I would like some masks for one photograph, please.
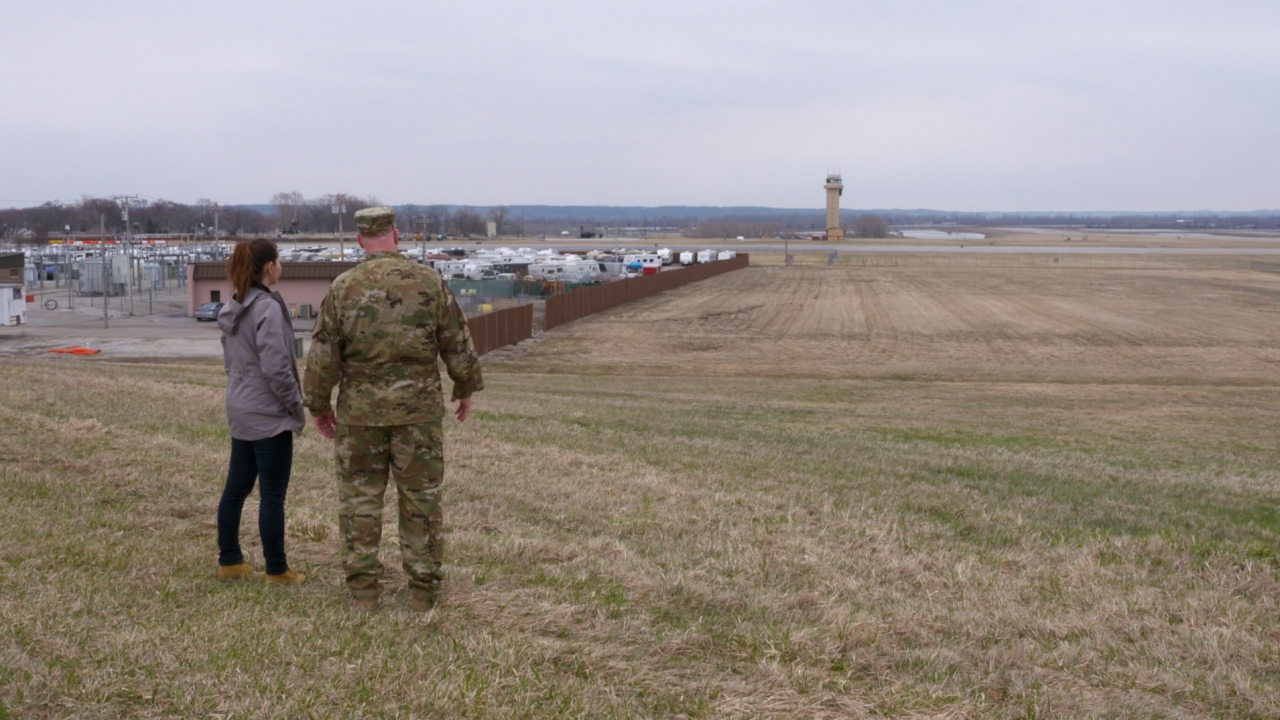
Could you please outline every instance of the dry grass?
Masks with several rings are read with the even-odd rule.
[[[1280,275],[1244,270],[1064,270],[987,267],[808,267],[754,267],[615,310],[605,319],[566,326],[527,368],[549,372],[763,377],[862,378],[995,382],[1200,383],[1273,384],[1280,353],[1274,327],[1280,300]]]
[[[375,614],[359,617],[346,610],[336,554],[333,491],[327,450],[314,432],[302,438],[288,507],[291,560],[316,579],[290,590],[215,582],[213,520],[227,446],[219,366],[116,364],[95,360],[6,359],[0,391],[0,583],[0,717],[310,716],[651,717],[1264,717],[1280,715],[1280,585],[1277,581],[1279,388],[1257,375],[1247,352],[1224,350],[1222,374],[1170,383],[1151,376],[1141,331],[1111,365],[1109,382],[981,379],[896,377],[825,371],[811,358],[794,377],[755,358],[712,378],[681,360],[627,363],[661,356],[670,299],[657,298],[552,333],[519,360],[491,368],[474,420],[449,432],[447,598],[430,616],[411,613],[403,591]],[[1196,339],[1207,346],[1266,331],[1261,312],[1229,305],[1230,329],[1208,329]],[[744,314],[721,331],[782,353],[801,333],[776,337]],[[1028,331],[1032,316],[1001,315],[1005,333],[1029,352],[1065,341]],[[583,331],[610,336],[622,324],[634,342],[583,347]],[[826,333],[856,353],[864,342],[814,319],[809,338]],[[392,523],[384,540],[392,587],[401,587]],[[688,301],[723,292],[718,279],[679,292]],[[901,314],[898,337],[913,338],[920,323]],[[1198,304],[1168,299],[1171,316]],[[742,310],[722,297],[724,314]]]

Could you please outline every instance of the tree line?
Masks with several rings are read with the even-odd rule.
[[[705,238],[723,238],[746,237],[750,238],[779,237],[786,235],[812,234],[825,231],[825,214],[818,221],[807,215],[786,222],[755,219],[725,219],[701,220],[685,233],[688,237]],[[847,237],[876,238],[887,238],[890,233],[889,223],[882,217],[875,214],[864,213],[857,216],[847,227]]]
[[[500,236],[559,236],[561,232],[584,233],[616,230],[631,235],[677,233],[699,238],[766,237],[796,236],[825,230],[825,216],[822,210],[688,207],[639,208],[572,206],[506,206],[478,207],[409,204],[396,206],[401,234],[457,237],[484,236],[491,222]],[[377,197],[338,193],[308,198],[298,191],[278,192],[264,205],[223,205],[206,198],[189,205],[162,199],[130,199],[129,230],[138,235],[180,235],[213,239],[215,226],[219,237],[329,235],[341,229],[353,233],[355,211],[382,203]],[[841,216],[849,237],[886,238],[892,226],[943,224],[976,227],[1020,225],[1054,226],[1059,225],[1093,228],[1228,229],[1280,229],[1280,212],[1226,213],[986,213],[921,210],[888,210],[871,212],[844,211]],[[121,201],[87,195],[72,203],[49,202],[26,208],[0,209],[0,240],[42,243],[67,233],[78,236],[117,236],[126,232]]]
[[[40,243],[69,234],[78,236],[91,235],[117,236],[125,232],[124,203],[112,199],[84,196],[76,203],[47,202],[31,208],[0,209],[0,238]],[[270,232],[273,226],[271,220],[255,210],[235,206],[225,207],[205,198],[192,205],[163,200],[130,199],[129,204],[129,229],[136,234],[183,234],[213,236],[215,225],[225,235],[260,234]]]
[[[0,239],[41,244],[67,235],[81,237],[136,235],[184,235],[199,239],[228,238],[268,236],[333,234],[339,230],[354,233],[354,214],[361,209],[384,204],[376,197],[340,193],[307,198],[297,191],[275,193],[267,206],[222,205],[207,198],[190,205],[162,199],[129,198],[128,203],[128,228],[124,218],[125,200],[86,196],[73,203],[48,202],[31,207],[0,209]],[[498,234],[517,234],[523,230],[504,206],[488,207],[484,213],[474,208],[433,205],[397,205],[397,222],[403,234],[463,236],[485,235],[490,221],[495,223]]]

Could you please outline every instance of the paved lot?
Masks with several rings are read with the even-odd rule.
[[[89,306],[85,298],[76,298],[76,309],[65,309],[65,294],[58,310],[31,309],[28,313],[28,324],[21,326],[0,328],[0,356],[42,354],[53,348],[77,345],[101,350],[100,357],[135,358],[221,358],[220,334],[215,322],[199,322],[186,316],[185,311],[129,316],[112,307],[109,319],[104,322],[101,305]],[[307,343],[314,320],[294,320],[295,330]],[[47,292],[45,297],[59,297]]]

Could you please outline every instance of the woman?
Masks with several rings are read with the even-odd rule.
[[[292,463],[293,434],[301,432],[305,423],[299,379],[292,351],[293,331],[287,307],[279,294],[269,289],[278,282],[282,270],[276,246],[265,238],[236,244],[226,269],[235,294],[218,314],[227,377],[226,408],[232,439],[228,476],[218,509],[219,579],[230,580],[257,574],[241,555],[239,529],[243,505],[258,479],[260,497],[259,528],[266,564],[266,582],[286,585],[304,582],[305,576],[289,569],[284,548],[284,505]]]

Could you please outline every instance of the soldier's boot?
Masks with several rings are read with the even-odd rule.
[[[217,576],[219,580],[224,581],[234,580],[244,577],[255,576],[261,574],[246,563],[242,562],[234,565],[218,565]]]
[[[361,597],[353,596],[349,598],[349,604],[352,609],[358,611],[372,611],[377,609],[378,605],[378,598],[374,597]]]
[[[432,610],[435,606],[435,597],[433,596],[414,594],[411,599],[411,606],[414,610],[426,612]]]
[[[271,574],[266,575],[265,582],[270,585],[285,585],[298,584],[304,582],[307,577],[303,574],[297,573],[291,569],[283,573],[273,575]]]

